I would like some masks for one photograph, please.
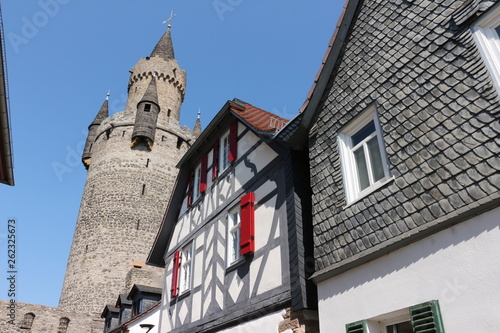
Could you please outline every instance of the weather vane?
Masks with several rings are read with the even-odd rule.
[[[170,15],[170,17],[164,21],[163,20],[163,24],[164,24],[172,20],[176,15],[175,13],[174,15],[174,9],[172,9]],[[167,27],[170,28],[171,28],[171,26],[169,23]]]

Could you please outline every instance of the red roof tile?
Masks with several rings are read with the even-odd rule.
[[[269,132],[273,132],[279,130],[287,124],[288,120],[266,111],[244,102],[245,108],[241,107],[241,108],[234,104],[231,104],[231,110],[240,117],[246,122],[253,127],[258,131]]]

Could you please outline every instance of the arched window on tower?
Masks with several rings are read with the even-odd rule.
[[[20,326],[21,329],[26,329],[30,330],[32,326],[33,322],[35,318],[35,314],[31,313],[26,313]]]
[[[59,321],[59,325],[57,333],[66,333],[69,325],[70,320],[66,317],[61,317]]]

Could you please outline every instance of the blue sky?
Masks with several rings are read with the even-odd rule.
[[[287,0],[261,1],[239,0],[108,0],[104,1],[48,0],[2,1],[10,96],[11,120],[14,156],[15,187],[0,186],[0,243],[6,244],[7,219],[17,220],[17,301],[57,306],[86,175],[80,158],[89,125],[110,89],[110,113],[121,111],[125,105],[129,71],[139,59],[148,56],[166,28],[162,23],[174,8],[176,16],[172,22],[172,35],[176,59],[187,74],[186,98],[182,107],[181,124],[193,127],[197,112],[201,109],[202,126],[206,126],[228,99],[238,98],[288,119],[296,115],[312,84],[343,6],[344,0],[317,0],[309,1]],[[2,245],[3,258],[0,266],[7,275],[7,247]],[[7,285],[2,278],[0,298],[7,299]]]

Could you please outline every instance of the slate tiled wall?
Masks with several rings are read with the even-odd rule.
[[[361,2],[346,44],[318,108],[317,133],[310,143],[311,183],[313,190],[313,215],[316,270],[338,267],[365,255],[383,252],[384,248],[415,237],[426,230],[436,229],[482,205],[494,205],[499,199],[499,131],[499,96],[484,65],[467,24],[458,25],[452,16],[464,1],[425,1],[378,0]],[[346,206],[337,141],[339,130],[372,104],[376,105],[382,128],[391,173],[395,179],[351,206]]]

